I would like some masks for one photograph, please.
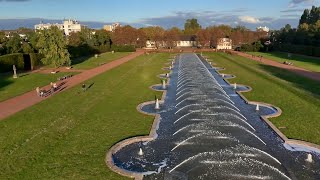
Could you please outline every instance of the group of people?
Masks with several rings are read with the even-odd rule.
[[[73,76],[74,75],[64,75],[66,76],[58,77],[57,80],[59,81],[64,80]]]
[[[45,97],[48,93],[52,93],[51,94],[55,92],[58,88],[58,87],[56,83],[51,82],[50,85],[50,90],[48,91],[44,89],[40,89],[40,87],[36,87],[36,92],[39,97]]]

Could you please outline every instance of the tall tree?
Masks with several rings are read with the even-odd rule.
[[[300,19],[299,23],[300,25],[304,23],[308,23],[309,21],[310,11],[307,9],[305,9]]]
[[[70,46],[75,46],[73,47],[79,46],[85,43],[87,43],[81,38],[81,34],[80,33],[82,32],[71,32],[69,36],[67,38],[69,47]]]
[[[38,35],[38,39],[37,46],[39,50],[39,54],[40,52],[44,57],[45,58],[41,59],[42,63],[46,65],[52,65],[56,68],[65,65],[71,65],[70,55],[67,49],[67,42],[62,31],[57,28],[59,27],[52,26],[50,29],[44,30],[39,31],[37,35]]]
[[[23,54],[24,53],[34,53],[34,50],[30,44],[26,42],[23,42],[22,47]]]
[[[146,42],[148,39],[143,29],[144,28],[139,28],[137,31],[137,47],[141,48],[144,47],[145,47],[146,43]]]
[[[197,34],[198,41],[202,47],[205,47],[210,46],[210,42],[212,38],[211,34],[208,29],[201,29],[197,32],[196,36]]]
[[[22,51],[21,44],[22,44],[22,40],[18,34],[14,33],[12,37],[11,36],[5,44],[7,51],[8,54],[13,53],[18,53]]]
[[[167,48],[172,48],[176,46],[178,44],[176,44],[179,39],[179,31],[178,33],[177,29],[173,28],[168,30],[167,30],[164,32],[163,39]]]
[[[193,35],[191,34],[196,34],[198,30],[202,29],[201,28],[201,25],[199,24],[197,19],[193,18],[194,19],[187,19],[184,25],[184,33],[186,34]]]
[[[138,38],[138,34],[136,29],[128,25],[127,25],[125,26],[124,26],[116,28],[113,34],[113,38],[112,41],[117,45],[136,45],[137,43]]]

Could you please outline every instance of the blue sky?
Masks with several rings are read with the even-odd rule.
[[[0,19],[25,18],[35,18],[54,19],[73,18],[82,21],[96,21],[109,23],[114,22],[128,23],[137,26],[158,25],[166,27],[178,26],[181,27],[186,19],[191,18],[197,18],[202,26],[222,24],[227,24],[232,26],[243,25],[253,28],[262,25],[266,25],[274,29],[280,28],[287,23],[296,26],[297,22],[305,8],[309,8],[313,5],[319,6],[319,0],[270,0],[266,1],[250,0],[160,0],[68,0],[0,0]]]

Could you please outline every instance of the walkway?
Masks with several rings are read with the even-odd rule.
[[[138,51],[134,53],[127,56],[111,62],[90,70],[87,70],[81,73],[63,81],[59,82],[61,86],[57,92],[63,91],[67,89],[71,88],[77,85],[82,82],[87,80],[104,72],[114,68],[139,56],[143,54],[145,52],[143,51]],[[0,102],[0,120],[4,119],[18,112],[38,103],[52,96],[44,97],[38,97],[35,90],[33,90],[29,92],[19,96],[12,98],[2,102]],[[46,86],[41,88],[42,89],[50,89],[50,85]]]
[[[308,78],[315,80],[320,81],[320,73],[318,72],[314,72],[298,67],[295,66],[282,64],[278,62],[265,58],[255,57],[257,56],[252,57],[252,55],[237,51],[232,51],[232,53],[237,55],[251,59],[262,63],[265,64],[276,67],[288,70],[295,73]]]

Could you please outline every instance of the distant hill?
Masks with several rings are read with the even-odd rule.
[[[34,25],[41,23],[39,22],[48,23],[62,23],[62,20],[45,19],[37,18],[29,18],[27,19],[0,19],[0,30],[12,30],[17,29],[20,27],[30,28],[33,29],[34,27]],[[82,24],[86,25],[90,28],[97,29],[102,29],[104,24],[113,24],[111,23],[100,22],[88,21],[78,21]]]

